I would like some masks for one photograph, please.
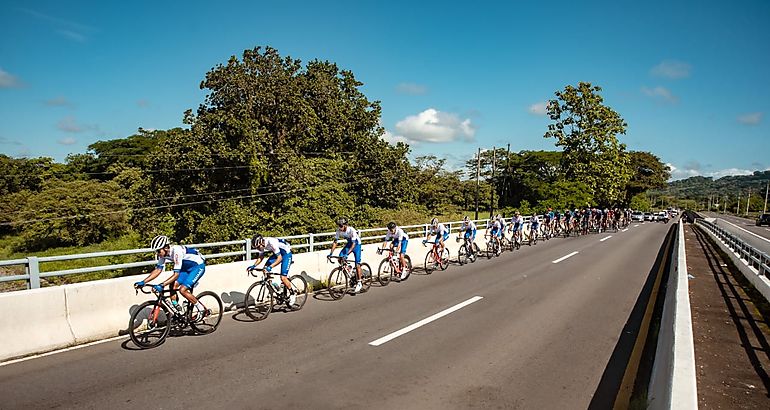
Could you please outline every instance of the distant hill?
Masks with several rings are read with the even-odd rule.
[[[766,171],[756,171],[751,175],[728,176],[717,179],[710,177],[696,176],[681,180],[670,182],[666,188],[650,192],[657,196],[668,196],[683,200],[706,201],[709,197],[716,198],[728,198],[729,203],[736,202],[739,195],[745,200],[750,188],[752,192],[752,209],[756,202],[763,201],[767,184],[770,179],[770,170]]]

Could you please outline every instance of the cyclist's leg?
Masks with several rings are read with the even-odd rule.
[[[353,249],[357,274],[358,279],[360,280],[362,279],[361,258],[361,244],[362,243],[358,242],[353,246]]]
[[[289,271],[291,264],[292,258],[292,254],[285,251],[281,253],[282,257],[280,274],[281,276],[281,280],[287,290],[292,291],[292,285],[289,279]]]
[[[192,268],[190,271],[181,273],[178,279],[180,293],[192,304],[200,308],[199,302],[190,290],[198,282],[205,272],[205,266],[203,263]]]

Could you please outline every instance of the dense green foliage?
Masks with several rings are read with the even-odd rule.
[[[380,226],[392,218],[403,224],[425,222],[435,214],[458,220],[464,213],[472,215],[478,201],[479,217],[500,210],[505,213],[593,205],[623,205],[648,189],[659,187],[669,178],[668,169],[651,153],[626,152],[616,135],[625,133],[626,123],[599,97],[600,88],[586,83],[557,92],[548,112],[554,121],[547,135],[555,138],[564,152],[488,150],[468,162],[466,171],[447,171],[444,159],[424,155],[410,162],[407,144],[391,145],[382,139],[380,102],[367,99],[353,73],[325,60],[303,63],[268,48],[253,48],[209,70],[199,87],[208,93],[202,105],[183,114],[187,128],[151,131],[140,129],[136,135],[93,143],[85,153],[70,155],[63,165],[46,158],[16,159],[0,155],[0,233],[12,238],[14,251],[36,251],[65,246],[81,246],[124,238],[146,238],[162,233],[184,243],[241,239],[257,231],[269,234],[286,235],[333,230],[335,218],[346,215],[356,227]],[[477,184],[477,159],[482,163]]]
[[[764,208],[764,203],[767,185],[770,180],[770,170],[756,171],[751,175],[728,176],[717,179],[710,177],[697,176],[671,182],[663,189],[654,190],[649,193],[655,197],[660,197],[662,201],[672,203],[684,201],[690,201],[691,209],[718,209],[732,212],[745,213],[750,190],[752,193],[749,208],[749,212],[761,212]],[[736,209],[740,198],[740,209]]]

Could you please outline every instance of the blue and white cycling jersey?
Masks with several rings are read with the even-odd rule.
[[[514,231],[518,231],[522,229],[524,222],[523,216],[519,215],[512,220],[513,225],[513,229]]]
[[[493,220],[488,228],[491,230],[491,234],[495,236],[500,236],[502,229],[501,225],[499,220]]]
[[[463,222],[463,224],[459,229],[460,232],[465,232],[464,237],[466,238],[470,237],[471,238],[475,238],[477,230],[477,228],[474,222],[472,221],[468,221],[470,222]]]
[[[273,253],[266,262],[265,266],[273,265],[277,259],[279,254],[281,257],[281,276],[288,276],[289,271],[292,261],[291,245],[287,241],[273,237],[265,237],[265,249],[257,252],[259,252],[258,258],[262,258],[265,253],[269,252]]]
[[[205,262],[203,258],[197,250],[193,248],[189,248],[181,245],[172,245],[166,257],[159,257],[156,266],[159,269],[163,269],[166,263],[173,263],[173,269],[175,273],[179,274],[177,281],[180,285],[191,288],[198,282],[205,272]]]
[[[350,242],[360,243],[361,241],[360,237],[357,231],[353,227],[349,226],[343,232],[340,228],[336,232],[335,239],[346,239]]]
[[[384,239],[385,242],[392,241],[393,245],[399,248],[401,253],[406,253],[409,238],[408,234],[405,233],[401,227],[397,227],[394,233],[388,231]]]
[[[442,238],[445,242],[449,237],[449,232],[445,226],[441,223],[440,223],[435,227],[431,227],[431,230],[429,231],[428,236],[435,235],[436,235],[436,237],[435,242],[438,243]]]
[[[539,216],[535,215],[533,215],[530,219],[530,223],[533,228],[538,227],[540,223],[540,221]]]

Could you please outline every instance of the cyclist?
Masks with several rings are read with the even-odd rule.
[[[487,233],[492,236],[492,237],[497,244],[497,249],[496,254],[499,255],[501,251],[502,247],[501,238],[502,231],[502,227],[499,220],[495,218],[491,218],[487,225]]]
[[[400,263],[396,272],[399,278],[401,277],[401,267],[407,268],[404,256],[406,254],[409,237],[407,233],[400,227],[398,227],[395,221],[391,221],[387,225],[388,232],[386,233],[383,244],[380,248],[385,248],[388,242],[391,241],[391,250],[398,255]],[[379,250],[376,252],[381,255],[382,251]]]
[[[435,242],[439,247],[439,255],[443,255],[443,253],[445,246],[444,241],[449,238],[449,232],[445,225],[439,222],[435,216],[431,221],[430,228],[427,233],[426,237],[423,241],[423,245],[427,243],[432,235],[436,235]]]
[[[196,249],[180,245],[171,245],[168,236],[160,235],[152,239],[150,247],[156,252],[158,259],[156,266],[145,279],[134,284],[137,288],[142,286],[158,277],[163,271],[166,263],[173,263],[173,275],[161,283],[153,286],[154,290],[159,293],[163,291],[164,286],[171,285],[183,295],[195,308],[196,316],[193,320],[210,315],[210,311],[192,294],[191,290],[205,273],[205,263],[203,258]],[[172,296],[172,303],[176,304],[176,298]]]
[[[512,229],[515,241],[521,242],[522,238],[521,238],[524,222],[523,217],[518,210],[512,219],[511,224]]]
[[[475,239],[477,231],[477,228],[474,222],[470,220],[468,216],[463,217],[463,223],[459,229],[458,238],[458,242],[460,239],[460,234],[463,234],[463,238],[470,239],[471,245],[468,250],[469,255],[474,255],[474,248],[473,243]]]
[[[292,263],[292,255],[291,246],[287,241],[273,237],[264,237],[258,233],[252,237],[252,248],[258,252],[257,258],[254,262],[248,269],[250,271],[254,270],[263,261],[265,253],[269,252],[273,254],[265,261],[264,270],[269,273],[279,265],[281,266],[280,277],[289,298],[289,303],[293,305],[296,297],[293,287],[288,277],[290,267]]]
[[[538,215],[536,214],[538,213],[533,213],[533,214],[530,218],[530,238],[536,240],[540,224],[540,220]]]
[[[346,239],[346,243],[340,252],[338,257],[346,258],[352,249],[355,257],[355,263],[357,278],[353,292],[358,294],[362,289],[361,250],[361,239],[356,229],[348,225],[348,220],[344,217],[337,220],[338,229],[335,235],[335,240],[328,256],[332,256],[337,246],[337,241],[341,238]]]

